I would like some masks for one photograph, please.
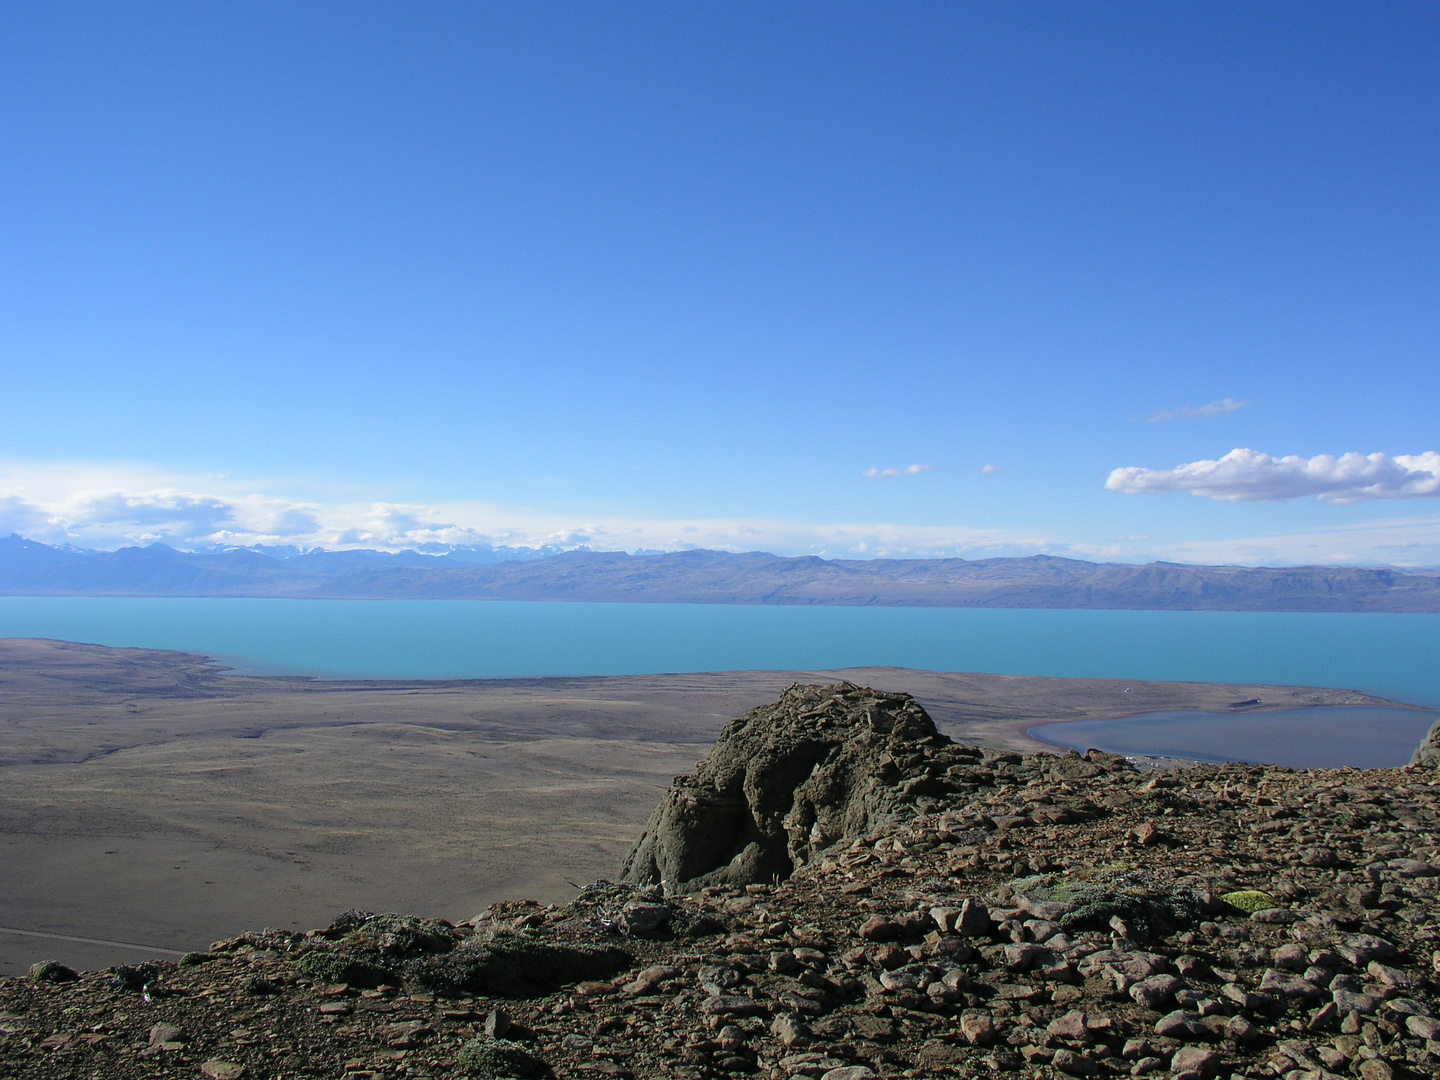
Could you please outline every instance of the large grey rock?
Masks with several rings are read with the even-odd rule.
[[[1440,766],[1440,718],[1430,729],[1427,735],[1414,752],[1409,762],[1410,766],[1422,766],[1435,767]]]
[[[907,797],[916,782],[896,784],[930,749],[950,744],[921,706],[906,694],[888,694],[844,683],[830,686],[792,685],[775,704],[758,708],[729,723],[694,775],[676,778],[623,863],[622,880],[638,884],[662,884],[668,892],[692,891],[709,885],[767,883],[783,880],[822,848],[868,831]]]

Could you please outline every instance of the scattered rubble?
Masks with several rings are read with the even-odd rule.
[[[779,721],[800,717],[822,736],[806,741],[759,730],[762,710],[728,727],[737,756],[676,782],[626,868],[682,867],[663,881],[597,882],[564,907],[507,901],[462,924],[352,911],[305,935],[266,929],[214,944],[207,955],[71,978],[57,965],[38,965],[32,978],[0,981],[0,1077],[30,1080],[206,1076],[234,1080],[510,1077],[825,1080],[945,1076],[1248,1078],[1389,1080],[1440,1075],[1440,776],[1431,766],[1369,772],[1212,764],[1148,773],[1111,754],[1022,755],[950,745],[910,699],[845,686],[788,690]],[[740,798],[746,819],[697,859],[678,791]]]

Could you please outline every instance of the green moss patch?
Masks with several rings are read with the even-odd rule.
[[[1283,906],[1276,898],[1261,890],[1240,890],[1225,894],[1219,899],[1229,907],[1246,915]]]

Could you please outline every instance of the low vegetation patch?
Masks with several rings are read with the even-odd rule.
[[[437,994],[473,993],[499,997],[526,997],[547,993],[565,984],[605,978],[631,965],[631,956],[617,947],[559,943],[539,940],[518,934],[499,934],[484,943],[468,944],[443,956],[433,957],[406,965],[404,972]]]
[[[544,1075],[547,1070],[544,1064],[519,1043],[509,1040],[482,1036],[465,1043],[456,1055],[456,1064],[466,1075],[487,1080],[528,1080]]]
[[[56,961],[50,960],[38,963],[32,966],[29,973],[32,978],[38,981],[55,983],[72,982],[78,980],[78,974],[72,969]]]
[[[461,939],[450,925],[437,921],[388,913],[368,916],[347,913],[343,918],[356,924],[347,931],[342,939],[346,947],[358,953],[371,953],[385,957],[409,958],[417,955],[445,953],[454,948]]]
[[[725,933],[727,928],[713,913],[702,910],[687,898],[666,896],[662,888],[658,886],[599,880],[583,888],[568,909],[579,925],[625,936],[691,940]],[[664,918],[653,925],[638,926],[631,914],[636,906],[662,906],[666,909]]]
[[[1059,919],[1061,927],[1070,933],[1092,930],[1109,931],[1112,918],[1120,918],[1137,934],[1147,939],[1158,938],[1198,923],[1203,918],[1203,905],[1194,890],[1169,884],[1151,871],[1137,869],[1115,871],[1099,870],[1069,876],[1041,875],[1017,880],[1011,884],[1015,894],[1075,905],[1073,909]]]
[[[489,937],[461,938],[449,925],[411,917],[385,915],[356,919],[349,913],[339,923],[340,940],[305,951],[295,962],[296,973],[317,981],[368,987],[412,981],[435,993],[444,995],[479,994],[500,997],[526,997],[547,993],[564,984],[607,977],[631,965],[631,955],[616,947],[539,940],[522,932],[501,932]]]
[[[358,987],[374,987],[384,982],[391,977],[386,970],[345,955],[318,949],[303,954],[295,961],[295,970],[301,975],[314,980],[327,983],[343,983]]]

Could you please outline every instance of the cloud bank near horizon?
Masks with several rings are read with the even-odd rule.
[[[962,526],[927,526],[868,523],[809,524],[761,519],[650,520],[610,517],[581,521],[555,514],[517,511],[476,501],[431,505],[356,498],[329,500],[285,498],[224,476],[178,476],[147,468],[62,466],[0,469],[0,535],[17,534],[47,543],[106,549],[158,542],[189,550],[261,544],[305,547],[438,550],[454,546],[477,546],[640,551],[705,548],[858,558],[974,556],[1086,552],[1045,536]]]
[[[1218,459],[1186,463],[1165,471],[1130,466],[1113,470],[1104,484],[1107,490],[1128,494],[1161,494],[1181,492],[1218,501],[1245,502],[1274,502],[1313,497],[1320,502],[1335,505],[1440,497],[1440,453],[1432,451],[1416,455],[1399,455],[1347,453],[1340,456],[1318,455],[1308,459],[1293,455],[1277,458],[1250,449],[1238,448]]]
[[[1440,519],[1404,519],[1353,523],[1297,534],[1175,542],[1156,541],[1149,533],[1113,537],[1092,544],[1061,536],[958,525],[911,525],[887,523],[806,523],[761,519],[646,519],[611,517],[583,520],[558,514],[518,510],[475,501],[432,505],[374,499],[361,492],[325,485],[326,499],[274,494],[304,485],[276,480],[240,480],[224,475],[183,475],[144,465],[0,464],[0,537],[13,533],[46,543],[105,549],[159,542],[187,550],[262,544],[311,548],[439,551],[464,546],[637,551],[708,549],[846,558],[977,558],[1043,554],[1102,561],[1137,562],[1156,560],[1254,565],[1339,564],[1440,565]]]

